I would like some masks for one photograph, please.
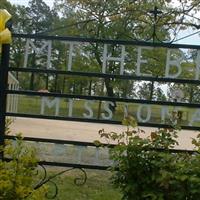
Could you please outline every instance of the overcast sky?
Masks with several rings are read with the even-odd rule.
[[[187,44],[191,44],[200,45],[200,38],[199,34],[197,34],[195,35],[182,40],[176,42],[176,43]],[[9,0],[12,4],[16,4],[25,5],[27,6],[29,1],[30,0]],[[195,32],[191,29],[190,30],[184,31],[182,31],[179,37],[183,37],[193,33]],[[51,7],[53,6],[53,4],[54,0],[43,0],[45,3]],[[175,5],[177,0],[172,1],[174,2]]]
[[[13,4],[26,5],[28,5],[29,0],[7,0],[9,1]],[[46,4],[50,6],[50,7],[54,5],[53,4],[54,0],[43,0]]]

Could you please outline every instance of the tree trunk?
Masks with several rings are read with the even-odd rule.
[[[90,80],[89,84],[88,95],[91,96],[92,84],[92,80]]]
[[[56,73],[55,78],[54,91],[57,91],[57,87],[58,79],[58,73],[57,75]]]
[[[76,84],[77,83],[73,82],[73,94],[76,94]]]
[[[30,90],[34,90],[34,79],[35,75],[33,71],[31,74],[30,81]],[[34,50],[33,56],[31,60],[31,66],[32,68],[37,66],[35,64],[35,59],[36,55]]]
[[[66,77],[64,76],[62,87],[62,93],[65,93],[65,89]]]
[[[193,99],[194,92],[193,87],[193,85],[190,89],[190,92],[189,103],[192,103]]]
[[[110,78],[105,78],[105,84],[107,92],[107,96],[109,97],[113,97],[114,98],[115,97],[112,85],[110,84],[111,82]],[[114,106],[111,106],[110,104],[110,109],[114,112],[115,112],[116,106],[116,102],[115,101],[111,101],[114,103]]]
[[[107,92],[108,97],[114,97],[115,95],[114,96],[113,86],[110,84],[111,80],[110,78],[106,78],[104,79],[105,85]],[[102,66],[102,62],[98,51],[98,44],[95,48],[94,53],[95,51],[95,57],[101,69]],[[116,103],[115,101],[111,101],[114,103],[114,106],[110,106],[110,109],[114,112],[116,107]]]
[[[154,81],[152,81],[150,88],[150,100],[153,100],[153,95],[154,85]]]
[[[33,72],[31,73],[30,82],[30,90],[34,90],[34,77],[35,77]]]
[[[80,84],[80,87],[79,90],[81,96],[83,92],[83,84]]]
[[[44,89],[48,90],[49,81],[49,77],[47,72],[46,77],[46,87],[45,85],[46,88]]]

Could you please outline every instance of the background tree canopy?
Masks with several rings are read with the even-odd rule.
[[[200,27],[198,18],[196,14],[200,8],[199,2],[195,0],[188,1],[182,0],[176,2],[169,0],[114,0],[110,1],[102,0],[57,0],[51,8],[42,0],[30,0],[28,6],[13,5],[6,0],[0,0],[1,7],[6,9],[13,15],[13,32],[18,33],[25,33],[66,36],[72,36],[92,38],[100,38],[120,40],[141,40],[158,42],[163,41],[173,41],[181,30],[191,28],[198,30]],[[35,74],[16,73],[16,77],[20,80],[20,85],[25,89],[37,90],[42,89],[47,89],[51,91],[79,94],[101,94],[112,97],[129,97],[149,99],[165,99],[170,98],[170,89],[178,86],[174,84],[168,85],[169,89],[167,95],[162,89],[162,84],[155,87],[153,82],[140,82],[132,81],[126,82],[109,78],[100,79],[77,77],[72,77],[63,75]],[[73,64],[73,69],[80,72],[84,67],[91,71],[100,71],[102,66],[102,46],[98,44],[77,46],[75,49],[77,57]],[[150,57],[149,64],[154,67],[145,66],[143,70],[156,76],[164,72],[161,67],[166,59],[166,50],[152,50],[148,56]],[[66,56],[67,52],[66,45],[58,42],[54,42],[52,54],[52,68],[61,70],[66,68]],[[15,39],[12,46],[12,51],[11,58],[13,67],[18,67],[23,66],[25,41],[22,39]],[[136,49],[130,47],[126,49],[125,68],[127,69],[125,73],[130,73],[135,72],[135,68],[131,67],[136,64]],[[45,68],[44,56],[40,55],[38,56],[34,50],[29,54],[29,65],[34,68]],[[199,96],[195,95],[200,88],[187,84],[180,87],[186,91],[186,97],[187,101],[199,102]],[[115,74],[119,67],[119,64],[115,62],[109,62],[107,65],[107,73]],[[119,55],[121,49],[116,45],[109,45],[109,51],[111,55],[115,56]],[[185,68],[189,67],[194,69],[194,58],[190,58],[189,61],[184,63]],[[154,94],[149,94],[149,90],[154,87]],[[40,42],[35,41],[36,46],[41,46]],[[191,75],[183,74],[186,78]],[[188,52],[184,52],[187,57]],[[195,55],[195,50],[192,55]],[[193,100],[190,99],[193,95]]]

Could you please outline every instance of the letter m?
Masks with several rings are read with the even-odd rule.
[[[40,41],[40,47],[37,46],[39,45],[35,45],[31,39],[27,39],[25,48],[24,63],[24,68],[26,68],[27,67],[29,54],[30,54],[34,51],[36,54],[37,55],[45,53],[47,54],[47,60],[46,67],[47,69],[51,67],[51,57],[52,45],[52,41]],[[32,65],[31,67],[33,67]]]
[[[55,106],[55,116],[58,116],[59,114],[60,98],[54,98],[53,100],[49,100],[49,98],[47,97],[42,97],[41,102],[41,109],[40,114],[43,115],[44,115],[45,111],[45,109],[46,105],[49,109]]]

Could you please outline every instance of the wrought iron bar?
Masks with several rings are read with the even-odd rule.
[[[54,116],[40,115],[36,114],[32,114],[16,113],[7,112],[6,114],[7,116],[20,117],[30,118],[41,119],[59,120],[69,121],[84,122],[98,123],[111,124],[121,125],[123,123],[120,121],[112,120],[94,119],[84,118],[74,117],[70,117]],[[170,125],[166,124],[148,123],[138,122],[138,126],[150,127],[161,128],[174,128]],[[190,130],[195,130],[200,131],[200,127],[196,126],[181,126],[181,129]]]
[[[9,71],[20,72],[24,72],[28,73],[29,72],[40,73],[44,73],[60,75],[80,76],[90,77],[105,78],[111,78],[127,80],[146,81],[150,81],[170,83],[172,82],[175,83],[197,84],[200,84],[200,80],[185,79],[181,79],[167,78],[161,77],[139,76],[131,75],[127,74],[123,75],[111,74],[104,73],[88,72],[67,71],[60,70],[46,69],[27,68],[21,68],[11,67],[10,66]]]
[[[1,61],[0,70],[0,145],[4,145],[5,136],[6,122],[6,100],[7,96],[6,92],[8,79],[9,58],[10,52],[10,44],[3,44],[2,47]],[[0,152],[0,159],[3,159],[3,152]]]
[[[23,137],[24,142],[25,141],[29,141],[42,142],[47,143],[64,144],[70,144],[80,146],[93,146],[97,147],[97,145],[95,143],[89,142],[76,141],[66,140],[51,139],[45,138],[26,137],[25,137]],[[172,153],[182,153],[186,152],[191,154],[196,153],[198,153],[199,152],[194,150],[178,149],[167,149]],[[100,147],[101,146],[111,148],[113,148],[117,145],[113,144],[101,143]],[[7,135],[4,137],[7,139],[13,139],[13,140],[18,136]],[[157,148],[152,148],[149,150],[165,151],[165,149]],[[41,166],[44,165],[48,165],[48,162],[41,162]]]
[[[198,103],[191,103],[175,102],[165,101],[147,100],[136,99],[126,98],[111,97],[105,96],[91,96],[83,95],[67,94],[53,93],[37,92],[33,91],[15,90],[7,90],[7,93],[10,94],[26,95],[35,96],[55,97],[66,98],[77,99],[92,100],[107,101],[124,102],[131,103],[150,104],[157,105],[176,106],[180,106],[192,108],[199,108],[200,106],[200,104]]]
[[[165,43],[164,41],[163,43],[159,42],[150,42],[134,40],[119,40],[105,39],[87,38],[75,37],[63,36],[48,36],[33,34],[19,34],[15,33],[14,32],[13,37],[18,38],[26,38],[44,40],[52,40],[78,42],[98,43],[114,44],[123,45],[130,45],[141,46],[160,47],[173,48],[171,49],[177,48],[196,49],[200,49],[200,46],[198,45],[179,44],[174,44],[167,42]]]

